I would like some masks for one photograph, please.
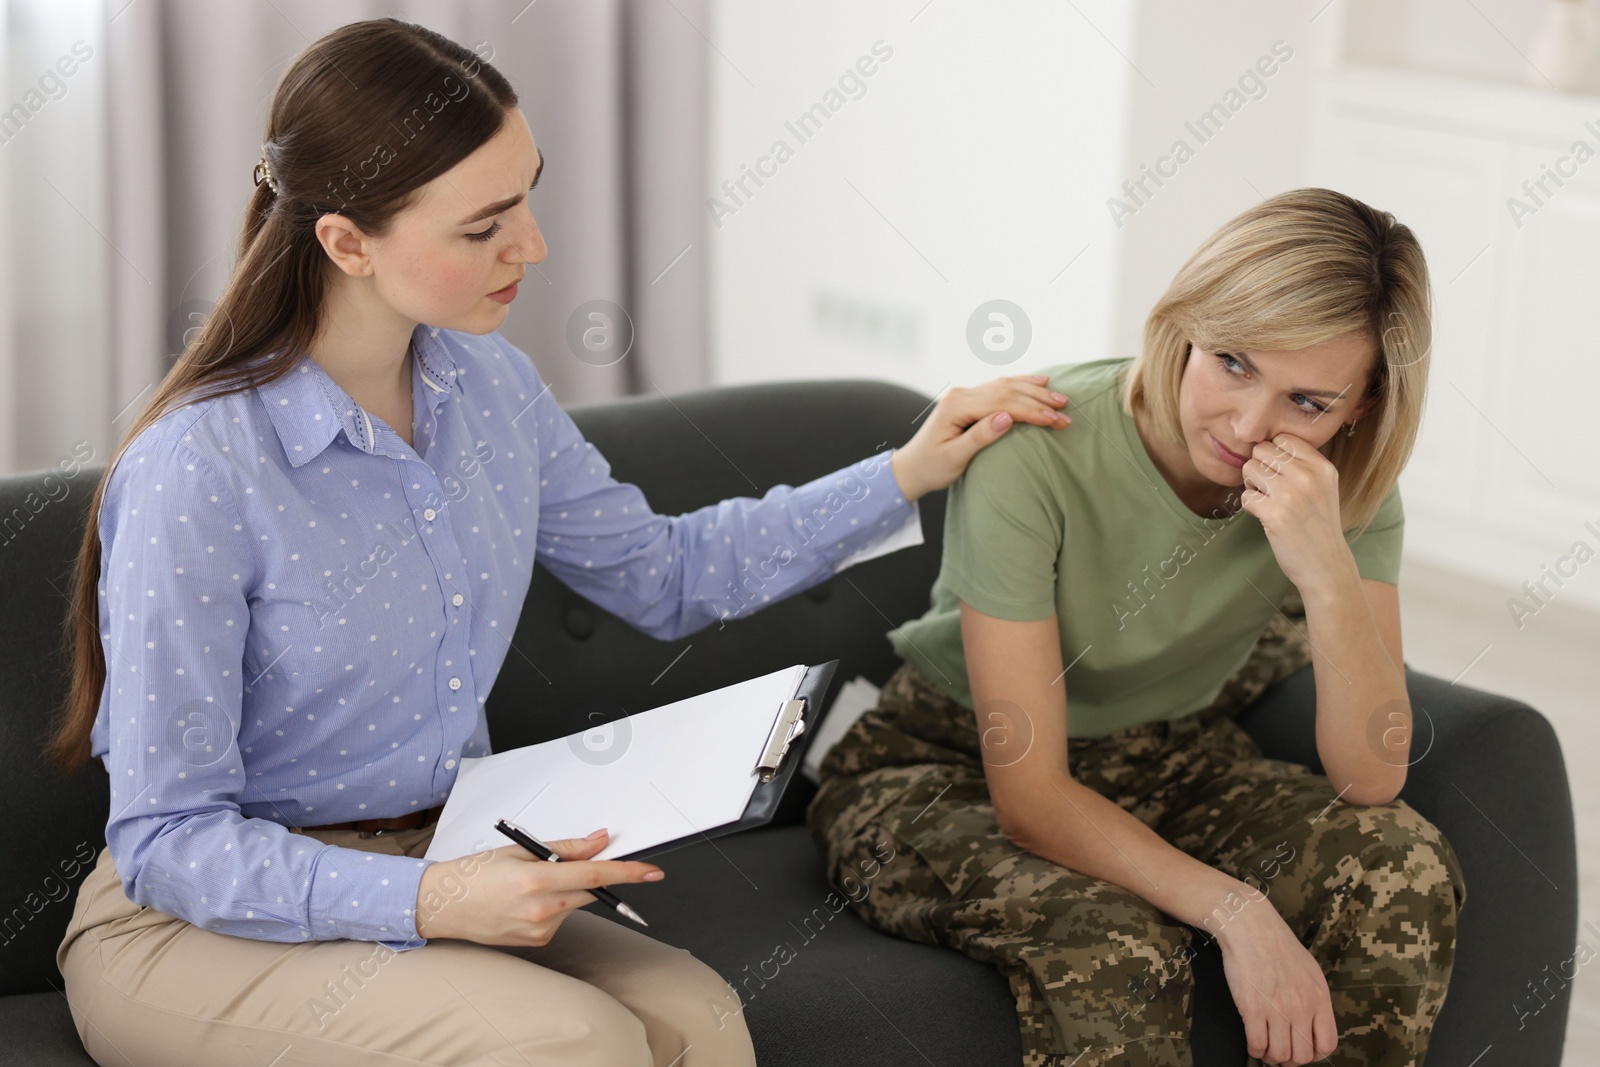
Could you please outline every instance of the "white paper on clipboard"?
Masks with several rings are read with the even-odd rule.
[[[483,757],[464,759],[424,859],[447,860],[512,843],[493,827],[502,818],[518,823],[539,841],[583,837],[604,826],[611,839],[595,860],[627,855],[740,819],[759,783],[756,767],[780,709],[794,696],[808,668],[801,664],[646,711],[591,730]]]

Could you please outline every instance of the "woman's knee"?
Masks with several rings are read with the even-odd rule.
[[[734,994],[728,982],[714,969],[689,951],[662,943],[648,959],[636,961],[626,991],[618,991],[618,997],[627,1001],[636,1013],[666,1020],[684,1021],[692,1027],[699,1028],[703,1019],[717,1029],[718,1007],[725,1005]]]
[[[1345,929],[1353,923],[1364,928],[1360,939],[1370,952],[1395,959],[1430,960],[1429,971],[1448,970],[1452,961],[1459,912],[1466,900],[1466,887],[1458,859],[1440,830],[1408,804],[1398,800],[1382,806],[1340,806],[1327,814],[1334,825],[1312,842],[1316,871],[1306,873],[1319,886],[1340,875],[1352,889],[1338,897],[1351,912],[1335,926]]]
[[[651,1067],[653,1058],[645,1023],[629,1008],[599,988],[575,981],[564,990],[558,1010],[540,1010],[524,998],[500,1001],[479,1002],[474,1005],[475,1016],[488,1024],[518,1055],[535,1064],[548,1058],[565,1063],[633,1067]],[[506,1063],[504,1047],[468,1063],[469,1067],[486,1067]]]
[[[653,1003],[645,1011],[662,1020],[668,1020],[684,1049],[697,1047],[721,1064],[739,1062],[748,1057],[753,1064],[753,1051],[743,1011],[746,998],[714,969],[685,950],[682,966],[674,969],[669,979],[663,979],[655,990]]]
[[[1372,887],[1379,900],[1421,908],[1421,897],[1433,902],[1426,908],[1452,920],[1465,902],[1466,889],[1458,859],[1442,831],[1403,800],[1397,800],[1383,806],[1351,807],[1344,810],[1344,821],[1351,830],[1353,839],[1345,843],[1365,881]]]

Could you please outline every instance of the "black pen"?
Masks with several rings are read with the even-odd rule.
[[[497,830],[540,858],[547,861],[556,862],[562,858],[556,853],[535,839],[518,825],[502,818],[494,825]],[[626,917],[644,926],[649,925],[638,913],[605,887],[595,887],[584,890],[593,894],[601,901]]]

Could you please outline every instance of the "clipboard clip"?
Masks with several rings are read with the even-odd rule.
[[[755,768],[761,782],[769,781],[775,776],[792,740],[800,736],[806,728],[804,713],[806,709],[806,697],[786,701],[780,710],[767,739],[761,758]]]

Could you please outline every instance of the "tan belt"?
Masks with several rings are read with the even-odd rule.
[[[397,817],[357,820],[325,825],[300,828],[311,830],[356,830],[364,832],[394,831],[418,828],[436,822],[443,809],[441,805],[430,809],[416,811]]]

